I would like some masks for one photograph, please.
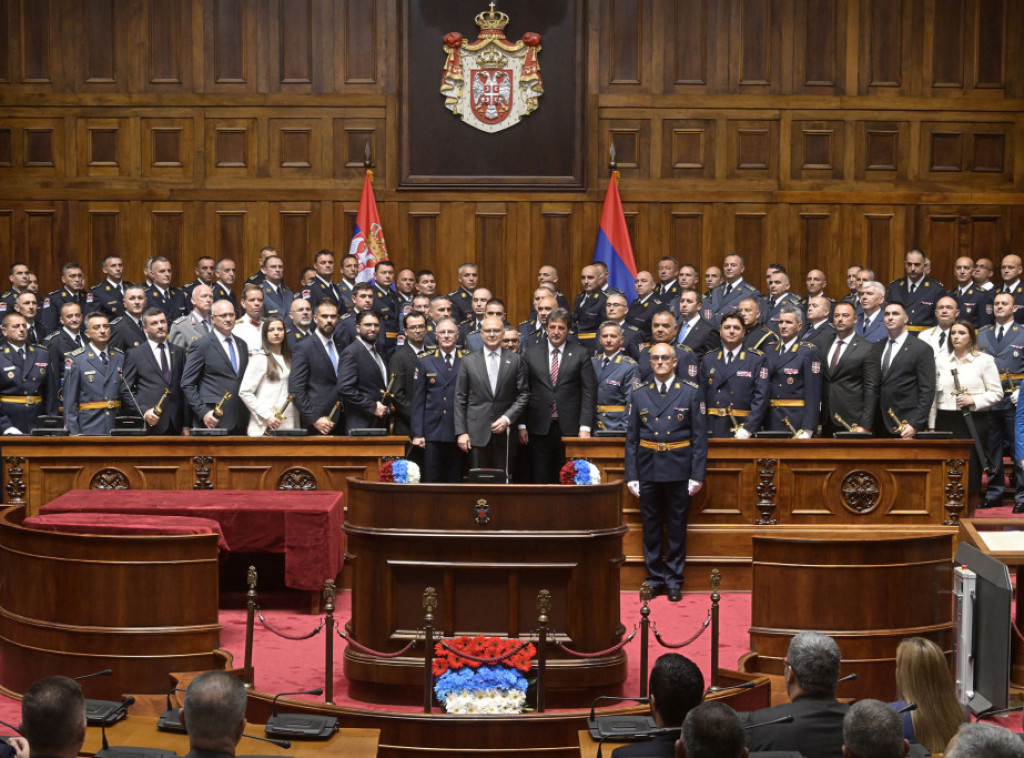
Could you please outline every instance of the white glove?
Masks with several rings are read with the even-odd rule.
[[[24,435],[21,431],[15,427],[10,427],[2,434],[7,435]]]
[[[1018,402],[1018,398],[1020,390],[1018,388],[1013,391],[1010,397],[1011,397],[1011,402],[1016,406]]]
[[[639,498],[639,481],[631,481],[627,483],[627,487],[630,493]]]
[[[744,427],[740,427],[734,434],[735,439],[748,439],[752,436],[750,432],[746,429]]]
[[[809,430],[801,430],[796,438],[801,439],[811,439],[813,435],[813,432]]]
[[[698,493],[702,488],[704,482],[696,481],[692,479],[688,481],[688,495],[692,497],[694,495]]]

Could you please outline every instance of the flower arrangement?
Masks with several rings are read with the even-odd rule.
[[[559,479],[561,484],[571,484],[580,485],[601,484],[600,470],[586,459],[578,458],[569,460],[562,468],[560,472]]]
[[[533,656],[536,652],[534,645],[504,638],[479,636],[462,636],[444,644],[439,642],[435,646],[435,657],[433,661],[433,673],[437,678],[434,689],[439,701],[443,704],[447,713],[472,714],[515,714],[524,711],[528,683],[524,675],[531,669]]]
[[[381,482],[408,483],[420,483],[420,469],[416,463],[400,458],[396,458],[385,461],[380,468],[378,479]]]

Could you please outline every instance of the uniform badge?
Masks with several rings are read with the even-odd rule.
[[[301,297],[306,300],[310,299],[311,294],[308,289],[304,289],[301,294]]]
[[[93,303],[94,299],[93,293],[90,291],[86,296],[86,303],[89,304]]]
[[[688,366],[688,372],[689,376],[693,377],[697,377],[697,367],[694,363]]]
[[[790,385],[794,384],[794,379],[791,375],[787,380],[787,384]]]
[[[820,362],[812,362],[811,367],[812,373],[816,374],[820,373],[821,366]]]
[[[65,359],[65,370],[67,370],[71,368],[73,362],[71,358],[69,357]]]
[[[7,309],[7,302],[5,301],[0,301],[0,313],[5,312]]]
[[[761,379],[767,379],[768,377],[768,371],[766,367],[762,367],[759,374]]]
[[[699,405],[701,415],[706,415],[706,406],[704,402],[700,402]]]
[[[13,380],[15,376],[15,372],[13,371],[8,371],[7,376],[8,379],[12,379]]]
[[[784,369],[784,374],[789,375],[795,375],[799,373],[799,368],[794,368],[788,367]]]
[[[400,334],[396,339],[396,346],[400,347],[406,344],[406,339],[404,334]]]
[[[519,42],[510,42],[505,38],[504,29],[510,20],[507,14],[495,11],[493,2],[489,10],[476,15],[475,21],[481,30],[476,42],[467,42],[459,32],[451,32],[444,36],[444,50],[447,55],[444,67],[440,92],[444,97],[444,105],[469,125],[483,131],[493,133],[513,126],[536,109],[543,90],[538,59],[541,38],[537,33],[527,32]]]
[[[42,307],[45,308],[49,308],[51,304],[50,305],[50,301],[49,297],[48,297],[44,299]]]
[[[612,379],[608,379],[604,382],[608,385],[617,387],[621,385],[621,382]]]

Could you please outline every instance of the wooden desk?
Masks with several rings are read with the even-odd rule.
[[[79,437],[49,438],[25,437],[3,439],[5,503],[28,505],[28,515],[35,515],[39,507],[71,489],[213,490],[333,490],[347,493],[346,478],[351,475],[376,480],[381,457],[404,454],[406,439],[398,437],[303,437],[299,438],[247,437],[144,437]]]
[[[760,535],[818,538],[849,528],[931,534],[943,531],[956,535],[958,521],[965,513],[965,485],[970,441],[942,440],[909,443],[897,440],[710,440],[706,485],[692,501],[689,516],[687,571],[702,576],[715,567],[722,571],[723,589],[751,590],[752,537]],[[602,472],[602,482],[624,478],[623,440],[613,438],[567,439],[567,455],[589,458]],[[630,529],[624,540],[623,589],[637,588],[647,574],[643,563],[639,503],[623,486],[623,518]]]
[[[343,755],[347,758],[371,758],[377,755],[380,731],[376,729],[360,728],[340,728],[330,739],[321,741],[309,741],[291,740],[292,747],[287,749],[265,742],[243,738],[237,746],[237,755],[279,755],[297,758],[317,758],[328,754]],[[188,735],[161,731],[156,728],[157,718],[150,716],[130,716],[105,730],[110,747],[145,747],[171,750],[183,757],[189,752]],[[101,728],[88,726],[86,738],[80,755],[93,756],[102,748]],[[249,723],[244,733],[261,737],[265,736],[265,725]]]

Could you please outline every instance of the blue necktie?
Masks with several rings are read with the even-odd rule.
[[[236,353],[233,341],[234,340],[230,338],[226,338],[231,364],[233,369],[236,374],[238,373],[238,362]]]
[[[335,374],[337,375],[338,369],[338,364],[337,355],[335,347],[333,340],[329,340],[327,344],[327,348],[329,357]]]
[[[686,335],[690,326],[689,322],[684,322],[680,330],[679,336],[677,344],[682,345],[684,341]]]

